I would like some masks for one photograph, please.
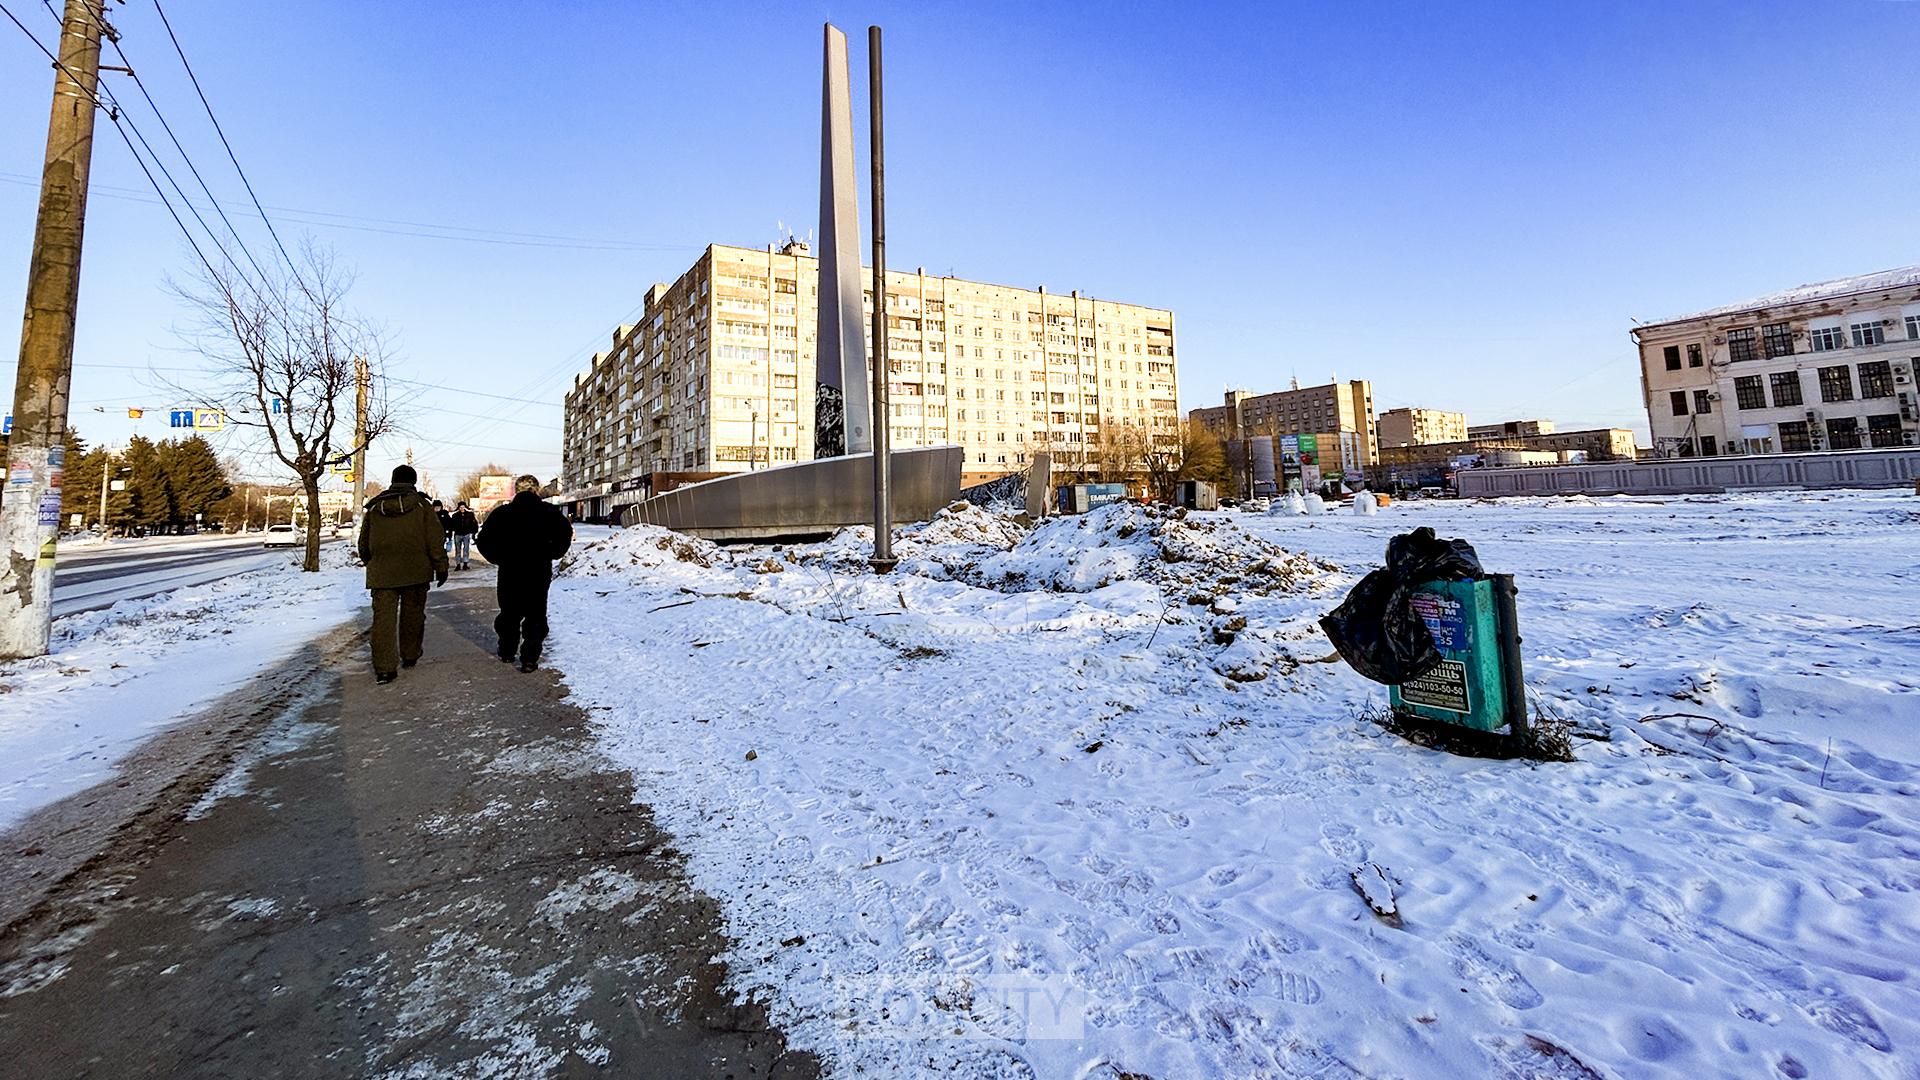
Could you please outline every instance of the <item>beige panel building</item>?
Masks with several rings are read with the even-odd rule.
[[[1403,407],[1380,413],[1376,421],[1377,436],[1380,447],[1391,447],[1462,441],[1469,437],[1465,413],[1414,407]]]
[[[1556,426],[1553,421],[1541,419],[1525,419],[1477,425],[1471,425],[1467,430],[1465,439],[1483,439],[1554,434]]]
[[[1656,456],[1674,457],[1895,447],[1920,443],[1916,379],[1920,379],[1920,266],[1909,267],[1798,287],[1776,294],[1634,328],[1631,332],[1641,355],[1643,390]]]
[[[893,447],[958,444],[966,450],[963,481],[970,484],[1024,468],[1038,450],[1049,450],[1055,471],[1089,471],[1152,445],[1179,446],[1173,313],[1167,310],[925,274],[889,271],[886,294]],[[562,487],[573,490],[656,472],[734,472],[812,459],[818,264],[803,243],[765,250],[713,245],[675,283],[651,288],[640,322],[620,329],[566,395]],[[869,316],[872,309],[872,274],[863,269]]]
[[[1191,410],[1188,417],[1222,439],[1232,440],[1250,436],[1314,433],[1351,436],[1357,449],[1357,466],[1378,463],[1378,443],[1370,381],[1352,380],[1302,389],[1296,383],[1291,389],[1256,396],[1245,390],[1228,391],[1224,405]]]

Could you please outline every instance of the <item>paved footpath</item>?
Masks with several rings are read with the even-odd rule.
[[[272,705],[218,747],[220,766],[167,786],[0,936],[0,1073],[10,1077],[811,1077],[818,1069],[810,1055],[788,1051],[757,1005],[732,1003],[723,990],[716,906],[689,887],[679,858],[634,798],[630,778],[594,752],[585,720],[548,671],[525,675],[491,656],[491,587],[438,589],[430,597],[426,660],[388,687],[373,683],[363,635],[336,634],[329,646],[270,680]],[[9,856],[41,852],[32,837],[8,835]],[[490,585],[491,574],[473,573],[462,584]]]

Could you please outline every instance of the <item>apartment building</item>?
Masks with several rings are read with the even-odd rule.
[[[1802,286],[1779,293],[1631,329],[1641,356],[1643,395],[1657,456],[1675,457],[1892,447],[1920,443],[1920,414],[1916,414],[1915,379],[1920,367],[1920,265]]]
[[[1465,413],[1415,407],[1403,407],[1380,413],[1376,420],[1376,433],[1380,447],[1408,446],[1461,441],[1469,438]]]
[[[1303,388],[1296,382],[1287,390],[1258,395],[1246,390],[1228,390],[1223,405],[1189,411],[1188,417],[1218,437],[1230,441],[1260,435],[1277,436],[1308,433],[1347,436],[1358,464],[1369,465],[1378,462],[1378,443],[1370,382],[1361,379]]]
[[[885,294],[892,443],[895,448],[956,444],[966,449],[963,483],[975,483],[1024,468],[1037,451],[1050,451],[1057,472],[1095,471],[1154,446],[1176,449],[1180,442],[1173,312],[1086,297],[930,275],[923,270],[887,273]],[[725,473],[812,459],[818,265],[803,242],[764,250],[712,244],[676,282],[651,287],[639,322],[621,328],[566,394],[562,486],[572,490],[658,472]],[[863,269],[866,310],[872,312],[872,273]]]
[[[1464,439],[1484,439],[1552,434],[1557,430],[1554,421],[1539,419],[1527,419],[1468,426]]]

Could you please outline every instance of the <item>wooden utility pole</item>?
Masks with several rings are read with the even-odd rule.
[[[353,438],[352,478],[350,486],[352,494],[351,507],[352,520],[357,533],[366,481],[365,475],[368,411],[369,377],[368,364],[364,357],[354,357],[356,384],[355,419]]]
[[[15,422],[7,452],[8,466],[4,496],[0,496],[0,660],[44,656],[49,646],[54,563],[59,522],[77,302],[104,11],[99,0],[66,0],[29,276],[13,408]]]
[[[877,573],[887,573],[898,563],[891,550],[891,518],[890,437],[891,431],[885,240],[881,27],[869,26],[870,114],[870,166],[872,221],[873,300],[872,435],[874,490],[874,546],[871,564]]]

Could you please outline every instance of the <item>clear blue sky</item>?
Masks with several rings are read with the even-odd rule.
[[[819,23],[831,19],[855,36],[859,83],[867,23],[887,28],[889,264],[1169,307],[1177,313],[1182,407],[1216,403],[1223,388],[1370,377],[1380,409],[1408,403],[1465,410],[1475,421],[1546,415],[1565,426],[1644,425],[1629,323],[1792,285],[1920,261],[1920,111],[1915,108],[1920,2],[1318,5],[521,3],[173,3],[168,12],[261,197],[285,234],[312,233],[359,270],[355,301],[396,333],[398,376],[519,399],[419,390],[410,444],[443,481],[487,459],[550,476],[558,467],[561,388],[654,281],[673,279],[707,242],[766,244],[780,221],[804,233],[816,218]],[[133,430],[120,405],[170,406],[133,367],[192,365],[173,332],[181,314],[160,283],[192,259],[160,207],[109,195],[145,184],[118,138],[101,126],[81,300],[75,420],[86,435],[117,442]],[[0,30],[0,310],[22,299],[51,72],[10,23]],[[115,12],[127,52],[222,199],[243,200],[147,0],[130,0]],[[562,237],[536,245],[402,235],[426,231],[388,221]],[[5,1],[50,43],[55,21],[36,0]],[[255,222],[248,241],[263,258],[270,246]]]

